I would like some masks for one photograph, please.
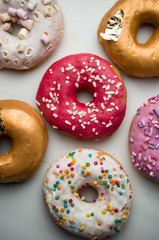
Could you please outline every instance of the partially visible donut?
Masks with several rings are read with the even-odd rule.
[[[126,109],[126,103],[127,95],[125,86],[119,73],[115,67],[105,60],[95,55],[86,53],[81,53],[83,54],[70,55],[52,64],[45,74],[40,84],[36,98],[37,105],[47,121],[54,128],[72,135],[79,139],[98,139],[110,136],[117,130],[124,118]],[[77,100],[77,93],[82,89],[87,89],[93,94],[93,102],[82,103]]]
[[[123,169],[120,163],[112,156],[104,152],[92,149],[78,149],[70,152],[53,163],[49,168],[46,175],[43,186],[43,194],[47,207],[57,224],[73,234],[92,239],[108,238],[119,232],[129,217],[131,210],[132,198],[132,191],[130,182],[128,176]],[[98,197],[94,199],[91,203],[85,201],[85,198],[80,195],[79,188],[90,186],[96,189],[98,193]]]
[[[33,68],[38,65],[46,59],[55,49],[59,43],[62,36],[63,30],[63,17],[58,4],[56,0],[10,0],[8,1],[2,0],[0,6],[0,69],[9,68],[19,70],[24,70],[28,69]],[[18,33],[14,28],[18,28],[17,23],[20,27]]]
[[[151,98],[139,108],[138,108],[137,112],[132,121],[129,134],[129,144],[130,150],[133,166],[137,168],[143,175],[154,181],[159,182],[159,96],[156,96]]]
[[[10,137],[12,141],[12,147],[10,151],[4,155],[0,155],[0,183],[17,182],[21,182],[27,179],[38,169],[40,165],[46,150],[47,144],[47,131],[45,126],[42,120],[38,114],[35,109],[28,104],[20,101],[14,100],[0,100],[0,137],[3,137],[4,134]]]
[[[111,58],[125,73],[142,78],[146,77],[159,76],[159,49],[158,45],[159,33],[159,0],[118,0],[112,8],[106,13],[102,19],[98,29],[98,37],[101,44],[105,50]],[[154,32],[147,42],[143,43],[139,43],[137,40],[137,34],[138,30],[142,24],[152,24],[155,28]]]

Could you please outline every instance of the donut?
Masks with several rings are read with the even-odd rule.
[[[129,178],[118,161],[110,155],[104,152],[92,149],[81,149],[77,150],[73,150],[56,161],[50,166],[46,174],[43,184],[43,195],[45,202],[50,214],[52,215],[57,224],[73,234],[92,239],[108,238],[119,232],[129,217],[131,211],[132,199],[132,190]],[[94,198],[93,202],[87,202],[84,196],[81,195],[79,190],[84,187],[88,187],[89,185],[96,189],[98,193],[98,197]]]
[[[44,61],[56,48],[62,36],[63,30],[63,17],[60,9],[58,4],[56,0],[7,0],[2,0],[0,7],[0,69],[6,68],[20,70],[25,70],[30,69],[35,67]]]
[[[20,101],[14,100],[0,100],[0,137],[3,137],[5,135],[11,138],[12,142],[12,147],[10,151],[4,155],[0,155],[0,183],[19,182],[25,181],[27,179],[38,169],[40,165],[46,150],[47,144],[47,131],[45,126],[41,118],[38,114],[35,109],[28,104]]]
[[[126,109],[126,103],[127,95],[125,86],[119,73],[115,67],[103,59],[95,55],[86,53],[78,54],[67,56],[52,64],[43,77],[38,89],[36,99],[37,105],[44,117],[53,128],[57,129],[73,136],[79,139],[98,139],[110,136],[117,130],[124,118]],[[85,103],[82,103],[77,100],[77,94],[81,89],[85,89],[91,92],[93,96],[93,101]]]
[[[158,19],[159,11],[159,0],[139,0],[141,1],[135,0],[134,1],[128,0],[118,0],[114,6],[106,13],[102,19],[98,29],[98,37],[101,44],[107,53],[110,57],[125,73],[141,78],[143,78],[155,76],[159,76],[159,49],[158,45],[159,33],[159,17]],[[156,30],[155,31],[146,43],[138,43],[136,38],[138,29],[143,23],[153,24]]]
[[[139,108],[138,108],[137,112],[132,121],[129,134],[129,145],[132,162],[134,167],[138,169],[143,175],[154,181],[159,182],[159,94],[158,96],[150,98],[150,99]]]

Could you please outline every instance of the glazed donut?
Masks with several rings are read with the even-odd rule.
[[[159,49],[158,45],[159,33],[159,0],[139,0],[141,1],[135,0],[134,1],[128,0],[118,0],[114,6],[106,13],[101,22],[98,29],[98,37],[100,42],[108,54],[112,59],[125,73],[142,78],[145,77],[159,76]],[[137,32],[140,26],[145,23],[152,24],[156,27],[155,31],[147,42],[143,44],[138,43],[136,38]]]
[[[98,139],[110,136],[118,129],[125,115],[126,105],[126,89],[119,73],[111,64],[96,55],[86,53],[84,54],[70,55],[54,63],[46,72],[40,84],[36,97],[37,105],[47,121],[54,128],[72,135],[79,139]],[[77,93],[82,89],[87,89],[93,94],[93,102],[82,103],[77,100]]]
[[[128,218],[131,211],[132,198],[132,191],[130,182],[128,176],[123,169],[119,162],[112,156],[104,152],[92,149],[81,149],[69,152],[69,153],[53,163],[48,170],[43,185],[43,196],[49,211],[58,225],[59,225],[70,232],[79,236],[94,239],[109,237],[120,231]],[[98,193],[98,198],[96,198],[90,203],[88,202],[80,195],[79,190],[83,186],[87,186],[89,185],[96,189]]]
[[[42,120],[38,114],[35,109],[28,104],[20,101],[14,100],[0,100],[0,137],[3,137],[4,134],[10,137],[12,141],[12,147],[10,151],[4,155],[0,155],[0,183],[19,182],[25,181],[27,179],[39,168],[47,146],[47,131],[45,126]]]
[[[56,0],[7,0],[9,1],[2,0],[0,8],[0,69],[9,68],[19,70],[26,70],[35,67],[45,60],[56,48],[62,36],[63,30],[63,17]],[[18,28],[16,24],[19,24],[20,28],[19,32],[16,33]]]
[[[129,136],[129,146],[133,165],[145,176],[151,179],[152,180],[159,182],[159,96],[157,96],[149,99],[147,103],[145,103],[138,109],[136,114],[134,118],[133,119],[130,129]]]

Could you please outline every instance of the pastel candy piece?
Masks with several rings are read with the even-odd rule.
[[[28,18],[28,13],[21,8],[17,9],[17,12],[16,13],[18,17],[24,20],[27,20]]]
[[[112,65],[103,59],[95,55],[86,53],[84,54],[70,55],[52,64],[45,74],[40,84],[36,98],[40,110],[50,125],[59,130],[72,135],[79,139],[98,139],[110,136],[118,129],[125,115],[126,105],[126,89],[119,73]],[[87,89],[93,94],[93,102],[81,103],[77,100],[77,92],[82,89]]]
[[[159,96],[156,96],[151,98],[138,109],[136,114],[132,122],[129,135],[129,142],[130,150],[133,166],[137,168],[143,175],[154,181],[159,182]]]
[[[55,161],[50,166],[46,174],[43,184],[43,196],[49,212],[53,217],[58,225],[72,233],[88,239],[93,239],[94,235],[98,239],[104,239],[109,238],[119,232],[125,224],[130,215],[132,202],[132,191],[130,181],[128,176],[123,169],[121,165],[115,158],[108,154],[94,149],[77,149],[68,153]],[[88,186],[92,186],[98,193],[97,197],[92,202],[88,202],[85,198],[80,195],[81,188],[85,188],[86,192]]]
[[[14,18],[17,14],[17,9],[15,8],[9,7],[8,9],[8,13],[10,16],[14,16]]]

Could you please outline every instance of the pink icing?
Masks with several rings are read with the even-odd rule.
[[[133,121],[131,129],[129,138],[131,154],[133,164],[137,169],[141,171],[150,178],[155,181],[159,182],[159,96],[151,98],[150,98],[147,103],[143,104],[137,111],[137,115]]]
[[[116,74],[112,68],[112,65],[103,59],[95,55],[89,54],[77,54],[68,56],[52,64],[45,74],[40,84],[36,97],[37,105],[47,121],[51,125],[55,128],[72,135],[79,139],[97,139],[110,136],[118,129],[125,115],[126,105],[126,90],[123,82]],[[94,98],[92,102],[86,103],[80,103],[77,99],[77,92],[82,89],[87,89],[93,94]]]

